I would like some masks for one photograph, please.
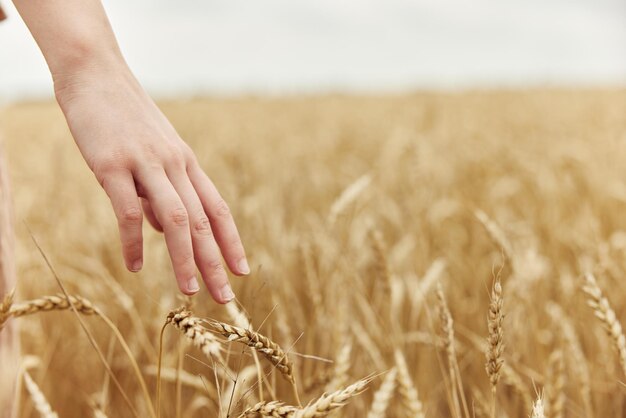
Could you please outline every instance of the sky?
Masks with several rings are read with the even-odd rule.
[[[286,94],[321,92],[394,92],[427,89],[450,89],[552,86],[626,85],[626,0],[239,0],[103,0],[126,59],[143,85],[156,96],[259,93]],[[11,18],[0,25],[0,101],[52,96],[52,86],[45,62],[10,1],[0,0]]]

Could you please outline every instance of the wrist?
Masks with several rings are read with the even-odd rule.
[[[55,95],[60,104],[66,101],[68,96],[75,94],[76,89],[102,84],[108,79],[133,79],[132,75],[116,44],[109,45],[98,42],[83,41],[74,42],[61,54],[51,59],[47,59],[54,85]]]
[[[88,94],[101,94],[107,91],[135,89],[140,87],[134,76],[121,56],[111,56],[101,55],[95,56],[86,55],[65,63],[55,71],[51,72],[53,77],[55,97],[62,110],[66,112],[73,100]]]

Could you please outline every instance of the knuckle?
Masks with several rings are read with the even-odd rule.
[[[230,217],[230,209],[227,203],[222,199],[220,199],[216,205],[215,208],[215,212],[217,216],[222,218],[226,218]]]
[[[208,270],[211,276],[214,277],[218,277],[222,276],[225,272],[225,271],[223,263],[219,260],[213,260],[208,263]]]
[[[187,161],[184,154],[182,150],[177,147],[171,147],[167,150],[167,154],[164,158],[165,162],[169,167],[176,168],[184,167]]]
[[[180,227],[188,225],[188,215],[186,209],[181,207],[179,207],[170,211],[168,217],[169,221],[174,225]]]
[[[122,210],[120,217],[120,221],[124,224],[132,224],[141,223],[143,215],[141,209],[138,207],[132,206],[134,207],[128,207]]]
[[[194,265],[195,263],[194,255],[193,251],[189,250],[191,251],[186,251],[181,254],[180,260],[182,265]]]
[[[117,169],[112,165],[110,166],[94,168],[93,172],[98,182],[105,191],[108,191],[110,184],[110,176]]]
[[[212,234],[212,229],[208,218],[203,214],[202,216],[201,216],[194,222],[193,227],[194,232],[199,235],[207,236],[211,236]]]

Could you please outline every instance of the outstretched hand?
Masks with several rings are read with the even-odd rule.
[[[118,221],[123,254],[127,268],[134,272],[139,271],[143,264],[142,220],[144,215],[153,227],[164,233],[179,289],[186,294],[195,294],[199,289],[196,273],[196,266],[214,299],[220,303],[226,303],[234,298],[222,260],[221,254],[230,270],[237,275],[247,275],[249,270],[243,246],[229,208],[212,182],[203,171],[190,147],[181,139],[170,123],[130,73],[93,74],[88,71],[62,80],[55,80],[57,98],[63,110],[74,138],[83,156],[110,199]]]

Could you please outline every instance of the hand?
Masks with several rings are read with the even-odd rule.
[[[249,274],[249,268],[238,232],[228,207],[213,184],[200,167],[192,150],[181,138],[129,71],[106,71],[89,69],[70,76],[55,77],[56,94],[74,138],[84,158],[109,197],[118,221],[124,259],[128,269],[134,272],[141,270],[143,262],[142,221],[144,214],[153,227],[164,233],[179,289],[186,294],[195,294],[199,289],[196,274],[196,265],[212,296],[218,303],[226,303],[234,298],[220,254],[220,250],[230,270],[237,275]]]

